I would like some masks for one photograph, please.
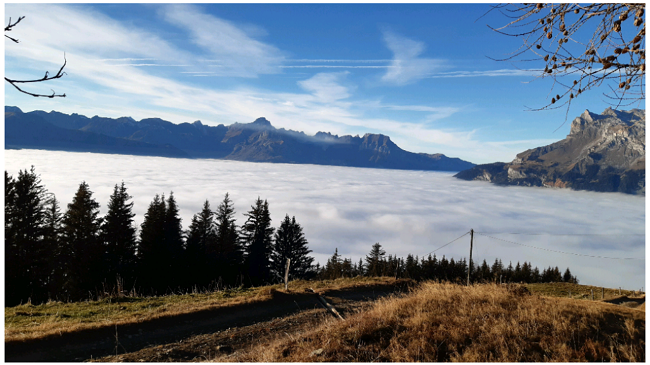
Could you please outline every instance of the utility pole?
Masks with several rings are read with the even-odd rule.
[[[472,228],[470,231],[470,251],[468,267],[467,286],[471,285],[470,284],[470,279],[472,263],[472,256],[473,242],[473,238],[474,232]]]

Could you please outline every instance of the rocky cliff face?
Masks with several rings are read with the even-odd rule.
[[[510,163],[499,163],[479,165],[459,173],[454,176],[467,180],[481,180],[507,185],[542,186],[609,192],[623,192],[633,194],[645,194],[645,111],[637,109],[626,111],[618,111],[608,108],[601,115],[587,111],[572,121],[570,133],[565,139],[547,146],[540,147],[522,152]]]

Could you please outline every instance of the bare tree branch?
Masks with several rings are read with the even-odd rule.
[[[12,24],[11,22],[11,18],[9,18],[9,20],[8,24],[5,28],[5,32],[11,31],[13,27],[19,23],[23,18],[24,20],[24,16],[21,17],[20,16],[16,22]],[[6,37],[16,43],[18,43],[20,42],[16,39],[9,36],[5,34],[5,38]]]
[[[488,11],[497,10],[512,21],[501,27],[488,27],[498,33],[507,36],[521,38],[522,46],[514,52],[498,61],[520,62],[529,61],[520,59],[521,55],[532,53],[536,60],[544,62],[545,67],[536,78],[554,78],[551,93],[556,86],[564,90],[556,94],[552,92],[550,102],[540,108],[528,108],[535,111],[554,109],[566,106],[568,111],[572,100],[584,92],[607,83],[610,91],[603,94],[616,107],[642,102],[645,98],[645,27],[644,16],[645,4],[611,3],[602,4],[541,3],[537,4],[503,4],[495,5]]]
[[[27,83],[35,83],[44,82],[60,78],[66,74],[63,70],[67,64],[67,60],[64,52],[64,63],[58,71],[54,76],[50,76],[47,70],[43,78],[30,80],[19,80],[11,79],[5,76],[5,80],[19,91],[25,94],[35,97],[45,97],[49,98],[60,97],[66,97],[66,94],[57,94],[52,89],[52,94],[39,94],[30,92],[22,89],[16,84]],[[10,31],[25,17],[21,15],[16,22],[12,23],[10,17],[8,24],[5,28],[5,32]],[[5,36],[16,43],[20,43],[18,40],[8,36],[5,33]]]

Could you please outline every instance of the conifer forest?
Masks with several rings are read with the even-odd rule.
[[[100,216],[100,206],[87,183],[81,182],[76,193],[65,207],[44,185],[33,168],[21,171],[15,177],[5,173],[5,306],[11,306],[29,302],[36,304],[50,300],[75,301],[94,299],[117,293],[143,296],[195,291],[217,290],[237,286],[256,286],[283,281],[286,261],[290,260],[289,279],[330,279],[359,276],[383,276],[406,277],[418,280],[463,281],[467,278],[468,260],[433,256],[421,257],[409,255],[405,258],[388,255],[379,243],[374,244],[367,255],[358,261],[341,257],[337,248],[325,265],[315,264],[302,228],[295,218],[286,214],[277,228],[273,227],[268,201],[257,198],[244,214],[244,223],[237,223],[233,202],[227,192],[215,210],[207,199],[201,210],[194,215],[187,229],[183,229],[174,193],[155,195],[149,205],[139,230],[134,222],[133,203],[124,182],[115,185],[104,216]],[[481,264],[471,262],[471,280],[479,282],[578,282],[567,267],[563,275],[557,267],[540,270],[527,262],[505,265],[498,259],[491,265],[484,260]]]

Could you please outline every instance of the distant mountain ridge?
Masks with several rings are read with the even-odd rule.
[[[291,130],[277,129],[265,118],[259,118],[251,123],[235,123],[229,126],[207,126],[200,122],[175,124],[158,118],[149,118],[137,121],[129,117],[109,118],[96,116],[91,118],[74,113],[70,115],[58,112],[35,111],[24,113],[17,107],[5,106],[5,144],[7,148],[36,148],[173,157],[210,158],[244,161],[310,164],[398,169],[459,171],[476,166],[469,162],[439,154],[411,153],[400,148],[385,135],[368,133],[362,137],[345,135],[340,137],[326,132],[319,132],[313,136]]]
[[[632,194],[645,194],[645,111],[638,109],[627,111],[619,111],[608,108],[601,114],[592,113],[588,110],[572,121],[570,133],[566,138],[553,144],[528,150],[521,153],[511,163],[496,163],[479,165],[467,170],[459,172],[456,177],[467,180],[482,180],[504,185],[543,186],[607,192],[622,192]]]

